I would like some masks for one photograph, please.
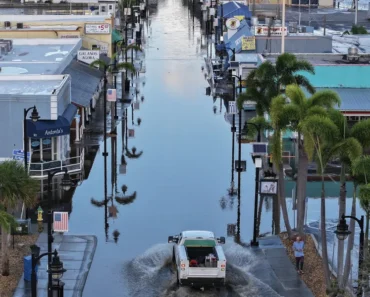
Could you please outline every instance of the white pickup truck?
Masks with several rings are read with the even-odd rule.
[[[174,243],[173,252],[173,262],[176,267],[177,275],[177,283],[180,285],[189,285],[195,287],[204,287],[209,286],[220,287],[225,284],[226,268],[226,259],[221,244],[225,243],[225,237],[215,238],[214,233],[209,231],[184,231],[178,235],[168,237],[168,243]]]

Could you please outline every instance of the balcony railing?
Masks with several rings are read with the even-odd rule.
[[[48,174],[48,171],[52,171],[58,169],[67,168],[69,173],[78,172],[82,171],[84,167],[84,149],[79,156],[72,157],[65,160],[58,160],[46,162],[31,162],[29,166],[29,175],[34,178],[39,179],[46,178]],[[63,174],[63,172],[60,172],[55,175]]]

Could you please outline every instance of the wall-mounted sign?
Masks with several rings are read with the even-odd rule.
[[[72,32],[74,33],[70,32],[72,33],[62,33],[58,34],[58,37],[61,39],[78,38],[80,38],[80,33],[78,32]]]
[[[77,60],[81,61],[85,63],[90,64],[97,60],[99,60],[100,56],[100,51],[96,50],[90,50],[92,51],[86,50],[79,50],[77,56]]]
[[[231,18],[226,21],[226,27],[230,30],[236,30],[240,25],[240,21],[236,18]]]
[[[17,160],[22,161],[24,160],[24,150],[20,149],[19,150],[13,149],[13,155],[12,153],[13,159],[13,160]],[[29,162],[30,159],[30,152],[27,152],[27,158]]]
[[[110,28],[110,24],[104,23],[100,23],[102,24],[85,24],[85,34],[110,34],[111,32]]]
[[[96,44],[91,46],[92,50],[99,50],[101,54],[108,54],[108,45],[106,44]]]
[[[271,26],[270,31],[271,36],[282,36],[283,32],[285,37],[287,34],[287,27],[272,27]],[[254,27],[255,31],[255,35],[258,36],[267,36],[269,31],[269,27],[267,26],[256,26]]]
[[[256,50],[255,37],[256,36],[244,36],[242,39],[242,50]]]
[[[260,182],[260,194],[265,195],[277,195],[278,187],[278,181],[275,179],[261,179]]]

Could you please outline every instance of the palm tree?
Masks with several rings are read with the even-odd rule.
[[[248,100],[256,102],[256,108],[259,115],[263,114],[265,112],[269,113],[269,111],[272,99],[282,93],[287,85],[294,84],[304,87],[312,94],[316,91],[314,88],[306,77],[298,73],[303,71],[314,74],[314,67],[308,61],[302,60],[298,60],[295,55],[289,53],[285,53],[277,57],[275,64],[270,61],[265,61],[256,69],[251,71],[248,76],[246,82],[247,91],[238,102],[239,109],[242,106],[244,101]]]
[[[298,160],[299,158],[297,174],[297,231],[301,234],[303,234],[306,200],[306,189],[308,170],[307,172],[308,164],[308,158],[304,146],[304,136],[299,128],[299,123],[305,120],[308,116],[316,114],[325,116],[328,109],[340,104],[340,98],[336,92],[329,90],[324,90],[316,92],[316,93],[307,99],[302,89],[297,85],[288,85],[286,88],[286,96],[290,102],[281,111],[283,117],[288,119],[290,128],[298,132],[297,142],[298,150]]]
[[[337,147],[341,147],[338,153],[338,158],[341,166],[340,179],[339,209],[338,216],[339,214],[338,220],[345,211],[346,207],[346,177],[347,169],[351,167],[351,160],[348,154],[354,151],[358,154],[362,154],[362,148],[370,146],[370,136],[367,132],[370,128],[370,120],[367,120],[356,123],[352,128],[348,127],[347,119],[340,111],[334,110],[330,110],[329,115],[339,129],[340,133],[338,141],[342,144]],[[339,287],[343,288],[343,283],[342,279],[343,273],[344,247],[344,242],[339,240],[338,245],[337,261],[338,265],[337,270]]]
[[[36,203],[37,193],[41,190],[38,182],[29,176],[22,163],[15,161],[5,161],[0,164],[0,191],[1,219],[2,236],[1,241],[2,259],[1,274],[4,276],[8,276],[10,272],[9,269],[8,240],[8,233],[10,225],[14,223],[10,216],[5,214],[10,210],[16,208],[22,201],[27,207],[31,207]]]

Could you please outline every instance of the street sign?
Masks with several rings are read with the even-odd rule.
[[[133,129],[128,129],[128,137],[131,138],[135,137],[135,130]]]
[[[237,113],[236,102],[234,101],[229,101],[229,114],[235,114]]]
[[[241,172],[246,172],[246,162],[245,160],[241,160],[240,162],[241,166],[239,166],[239,161],[237,160],[235,160],[235,171],[238,171],[238,168],[241,168]]]
[[[24,160],[24,150],[20,149],[18,150],[14,149],[12,154],[13,160],[17,160],[22,161]],[[27,160],[30,161],[30,152],[27,152]]]

